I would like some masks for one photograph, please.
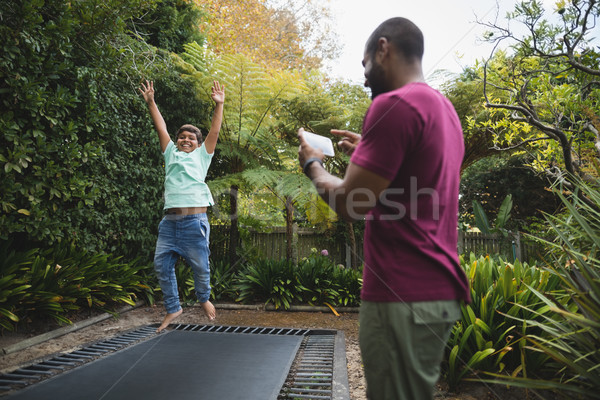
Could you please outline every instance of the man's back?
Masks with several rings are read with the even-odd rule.
[[[455,110],[447,99],[424,83],[412,83],[394,91],[377,96],[365,117],[362,140],[351,158],[352,162],[390,180],[391,184],[375,207],[366,216],[367,224],[365,234],[365,267],[362,298],[369,301],[402,301],[406,302],[453,299],[460,298],[468,300],[468,284],[459,264],[456,247],[460,169],[464,153],[462,130]]]

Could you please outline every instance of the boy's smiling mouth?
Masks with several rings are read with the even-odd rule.
[[[179,147],[180,151],[184,151],[189,152],[194,150],[195,148],[192,142],[183,142],[178,145],[178,149]]]

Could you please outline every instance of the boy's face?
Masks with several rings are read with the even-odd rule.
[[[197,139],[196,134],[187,131],[183,131],[178,134],[177,141],[177,150],[184,152],[189,153],[193,151],[198,148],[199,144]]]

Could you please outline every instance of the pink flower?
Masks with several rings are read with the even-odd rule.
[[[325,249],[324,248],[321,252],[321,255],[326,256],[330,255],[329,254],[327,250]]]

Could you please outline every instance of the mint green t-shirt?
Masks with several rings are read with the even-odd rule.
[[[214,205],[214,201],[208,186],[205,182],[207,172],[214,154],[207,153],[204,144],[192,152],[188,153],[179,151],[171,140],[168,144],[163,154],[165,162],[165,185],[164,198],[165,200],[164,209],[172,208],[191,207],[202,207]]]

